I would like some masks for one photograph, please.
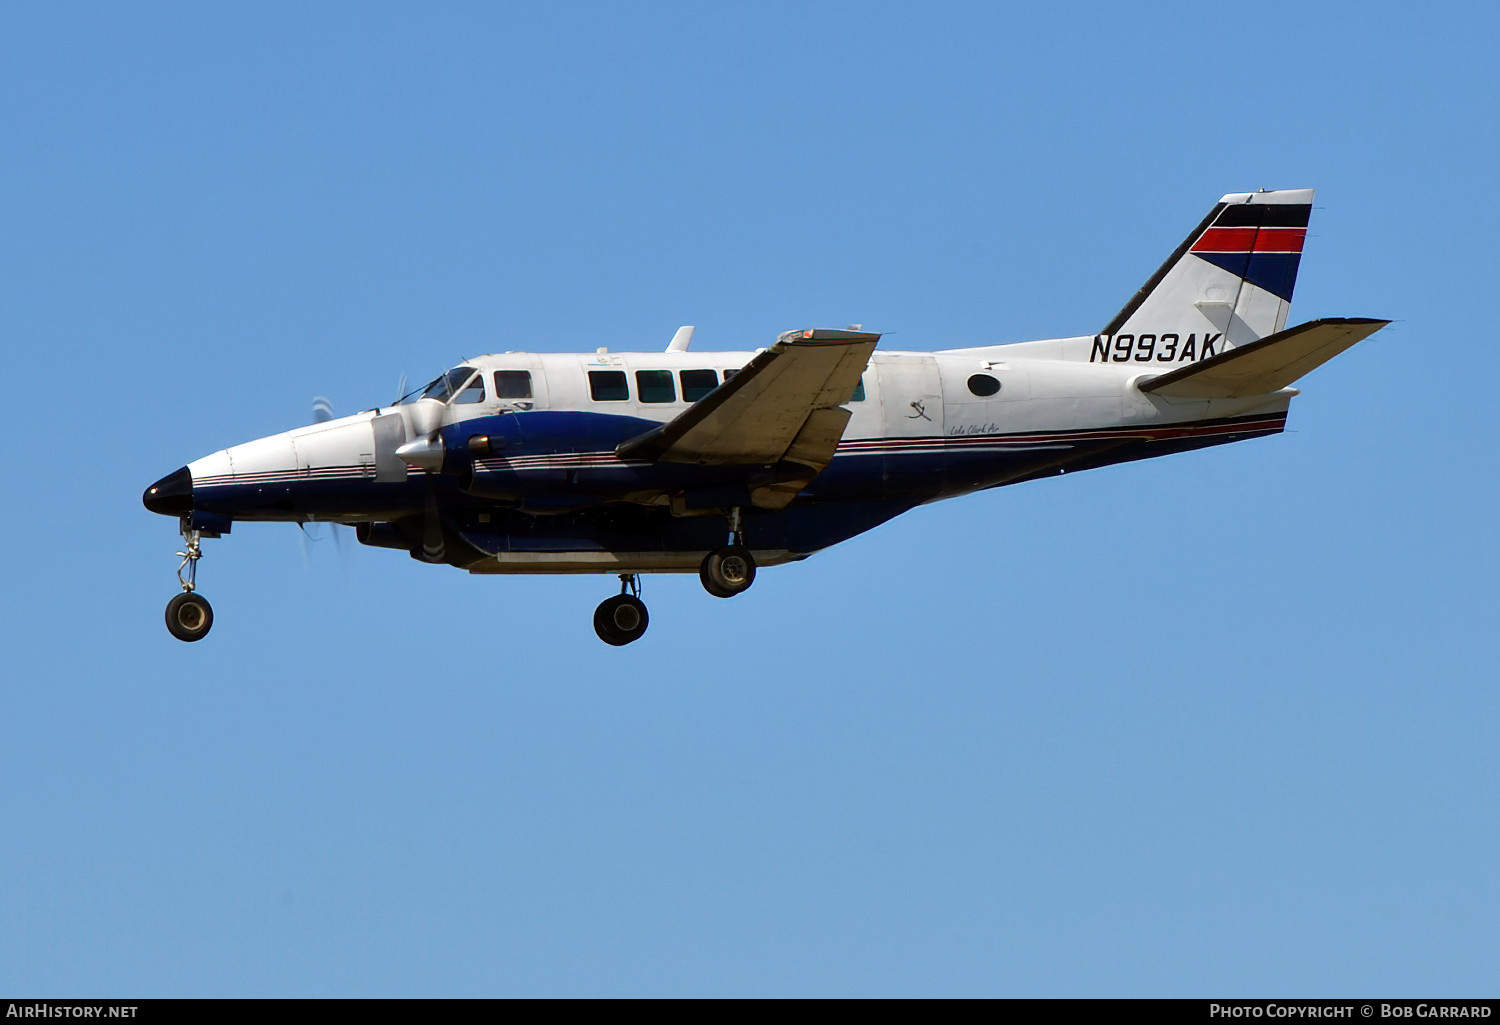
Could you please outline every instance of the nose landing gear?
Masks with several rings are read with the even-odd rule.
[[[213,622],[213,612],[210,603],[195,591],[196,565],[202,556],[200,544],[201,531],[184,526],[182,532],[186,550],[177,553],[183,560],[176,573],[184,592],[171,599],[166,608],[166,624],[170,633],[179,640],[189,642],[200,640],[208,634]]]
[[[596,609],[594,616],[594,627],[600,639],[611,645],[622,646],[633,642],[643,636],[649,623],[649,616],[645,605],[639,597],[640,585],[636,574],[620,574],[621,593],[602,602]]]

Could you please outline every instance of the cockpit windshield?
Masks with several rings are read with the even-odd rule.
[[[421,399],[431,398],[445,403],[461,391],[463,387],[476,372],[474,367],[460,366],[451,369],[430,383],[420,391],[413,391],[401,400],[401,404],[411,403]]]

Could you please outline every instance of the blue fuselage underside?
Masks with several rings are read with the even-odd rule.
[[[920,504],[985,488],[1277,433],[1285,417],[1239,417],[1168,427],[1075,430],[1046,434],[880,439],[846,442],[829,465],[783,510],[754,509],[745,498],[756,473],[773,476],[777,469],[658,463],[625,463],[613,458],[614,445],[653,425],[647,420],[591,414],[537,413],[498,415],[451,425],[442,431],[449,457],[441,473],[410,473],[404,481],[377,481],[371,465],[281,471],[194,488],[193,507],[199,512],[241,521],[334,520],[345,522],[411,522],[435,501],[448,537],[463,542],[448,561],[502,553],[623,551],[699,553],[724,543],[724,519],[717,515],[682,515],[684,508],[706,512],[743,505],[746,544],[758,549],[782,549],[799,557],[843,541]],[[494,440],[496,454],[471,458],[465,443],[478,434]]]

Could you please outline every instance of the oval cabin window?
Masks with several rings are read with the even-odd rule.
[[[974,395],[982,397],[988,397],[997,394],[1001,386],[997,378],[987,374],[975,374],[968,379],[967,386]]]

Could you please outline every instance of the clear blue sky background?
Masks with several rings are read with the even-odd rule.
[[[0,753],[0,993],[36,995],[1495,995],[1500,949],[1500,783],[1493,317],[1500,17],[1493,4],[1198,4],[5,4],[0,10],[0,326],[9,378]],[[180,538],[138,501],[143,487],[198,455],[306,422],[318,393],[349,413],[482,351],[657,349],[689,322],[701,348],[752,349],[788,328],[863,322],[894,348],[930,349],[1087,332],[1100,328],[1223,192],[1312,186],[1320,190],[1292,317],[1388,316],[1398,323],[1307,378],[1284,436],[981,494],[913,513],[721,602],[688,577],[650,577],[651,633],[627,650],[598,643],[589,621],[611,578],[475,578],[378,550],[301,544],[295,527],[245,526],[207,545],[199,580],[219,619],[207,642],[185,647],[162,628]]]

